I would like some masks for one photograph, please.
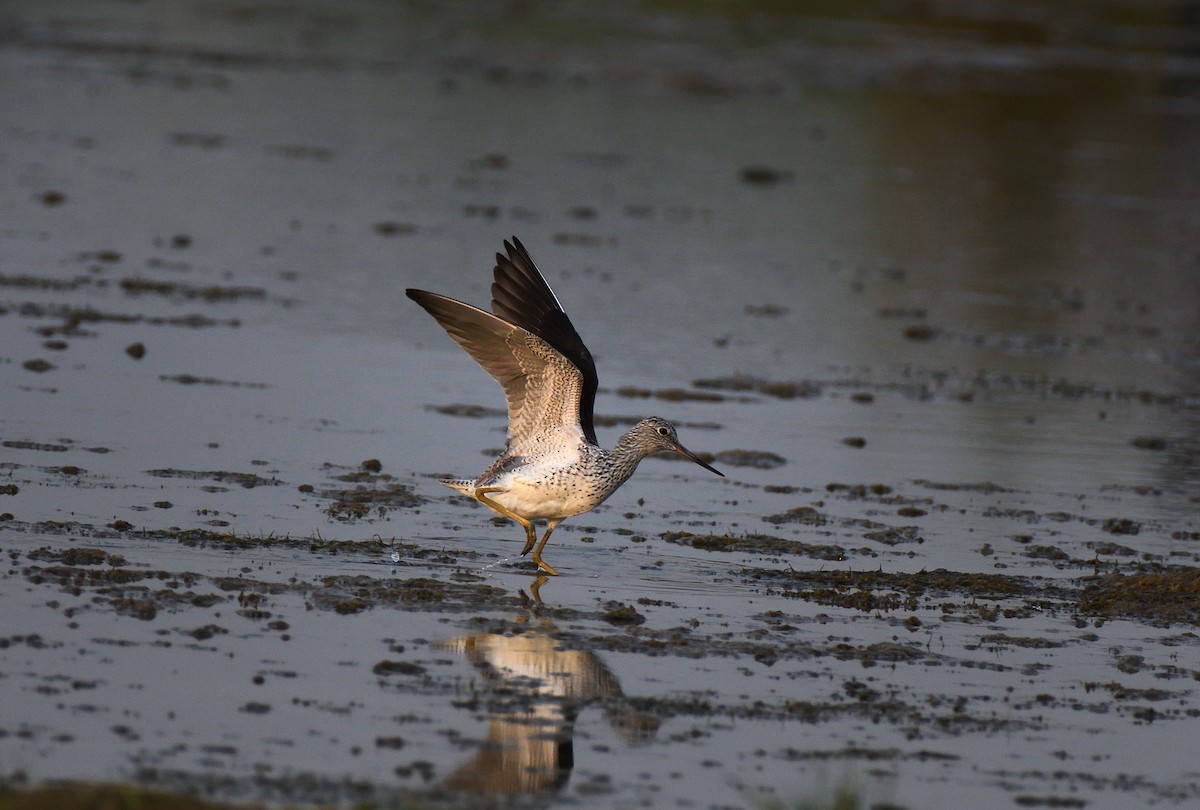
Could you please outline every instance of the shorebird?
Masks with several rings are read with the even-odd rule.
[[[724,475],[681,444],[673,424],[659,417],[644,419],[622,436],[612,451],[599,447],[594,427],[593,410],[598,383],[594,360],[552,291],[518,238],[503,242],[507,255],[497,253],[492,288],[492,313],[439,294],[410,288],[405,293],[431,314],[454,340],[502,386],[507,400],[508,420],[507,442],[503,453],[475,480],[442,480],[444,485],[479,501],[490,509],[521,524],[527,534],[522,556],[533,550],[532,561],[548,575],[559,573],[540,556],[552,532],[564,519],[590,511],[610,496],[632,475],[642,458],[659,451],[677,452],[717,475]],[[545,519],[547,529],[538,544],[534,522]]]

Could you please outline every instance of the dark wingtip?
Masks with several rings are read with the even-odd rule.
[[[504,240],[504,247],[508,254],[507,260],[521,259],[533,266],[534,261],[519,238],[515,235],[509,240]]]

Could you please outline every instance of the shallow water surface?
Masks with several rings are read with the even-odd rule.
[[[1195,29],[1172,4],[1023,5],[1024,12],[866,9],[830,16],[545,6],[419,10],[388,4],[301,3],[283,8],[216,2],[149,8],[119,4],[8,4],[0,28],[4,224],[0,235],[0,713],[0,775],[9,789],[66,781],[129,783],[238,802],[477,806],[497,793],[544,806],[750,807],[857,800],[862,807],[1040,806],[1106,808],[1195,804],[1200,559],[1200,136]],[[493,253],[514,233],[530,249],[598,361],[600,442],[609,445],[641,416],[662,414],[726,479],[677,459],[650,459],[607,504],[558,528],[545,556],[563,575],[547,580],[519,557],[521,530],[440,487],[437,478],[475,476],[505,442],[501,392],[402,291],[412,285],[486,305]]]

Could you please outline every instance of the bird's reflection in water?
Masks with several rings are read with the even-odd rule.
[[[604,701],[608,722],[627,744],[635,745],[654,739],[660,719],[639,713],[624,703],[619,681],[594,652],[566,649],[546,632],[554,629],[548,622],[536,629],[528,626],[521,617],[511,633],[478,633],[453,639],[441,646],[464,654],[483,676],[489,687],[485,696],[490,714],[486,740],[479,753],[450,773],[441,786],[449,791],[511,793],[544,793],[558,791],[567,783],[574,763],[573,740],[575,718],[585,703]]]

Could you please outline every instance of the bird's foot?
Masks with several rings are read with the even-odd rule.
[[[552,576],[557,576],[558,572],[551,566],[542,559],[540,553],[535,551],[533,555],[532,560],[541,570]]]

